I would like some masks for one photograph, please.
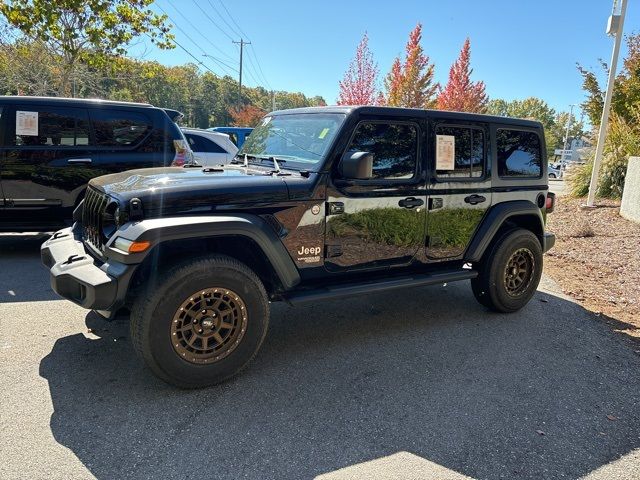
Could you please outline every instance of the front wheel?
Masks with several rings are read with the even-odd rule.
[[[532,232],[522,229],[517,229],[506,233],[493,244],[478,267],[479,276],[471,280],[472,290],[479,303],[495,311],[508,313],[517,311],[526,305],[535,293],[541,278],[543,263],[542,248],[539,240]]]
[[[262,282],[247,266],[230,257],[222,256],[213,256],[208,258],[190,261],[174,267],[164,274],[140,296],[133,306],[131,314],[131,338],[136,351],[155,374],[166,382],[184,388],[199,388],[215,384],[225,380],[241,371],[256,354],[267,332],[269,309],[267,296]]]

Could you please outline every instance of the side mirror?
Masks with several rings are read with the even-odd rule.
[[[342,158],[339,165],[339,172],[343,179],[360,179],[365,180],[373,178],[373,163],[374,155],[369,152],[357,151],[359,152],[346,152]]]

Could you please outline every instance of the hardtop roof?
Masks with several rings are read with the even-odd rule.
[[[423,117],[427,118],[435,116],[445,119],[506,124],[525,127],[536,128],[543,127],[539,121],[519,118],[472,113],[437,110],[396,107],[368,106],[324,106],[322,107],[306,107],[293,109],[273,111],[269,115],[305,114],[322,113],[337,113],[349,115],[359,114],[380,115],[403,117]]]
[[[155,108],[154,106],[148,103],[141,103],[96,99],[59,97],[37,96],[0,96],[0,103],[17,103],[15,102],[26,103],[72,104],[83,105],[103,105],[129,107],[133,106],[140,107]]]

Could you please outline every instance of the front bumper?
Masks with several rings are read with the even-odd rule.
[[[543,238],[543,243],[542,245],[543,249],[543,253],[545,253],[551,249],[555,244],[556,239],[555,234],[549,232],[545,232]]]
[[[96,260],[87,252],[81,240],[80,227],[76,223],[73,227],[63,229],[57,232],[41,246],[41,258],[44,265],[49,269],[51,286],[54,291],[61,296],[85,308],[99,311],[102,315],[109,316],[123,305],[130,279],[137,266],[124,264],[116,261],[108,260],[103,263]]]

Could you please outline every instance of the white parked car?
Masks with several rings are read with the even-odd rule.
[[[561,168],[561,166],[557,166],[549,164],[548,169],[548,174],[549,178],[562,178],[563,174],[563,172]]]
[[[212,166],[229,163],[237,153],[238,149],[227,134],[200,129],[190,128],[181,128],[193,152],[195,161],[203,166]]]

